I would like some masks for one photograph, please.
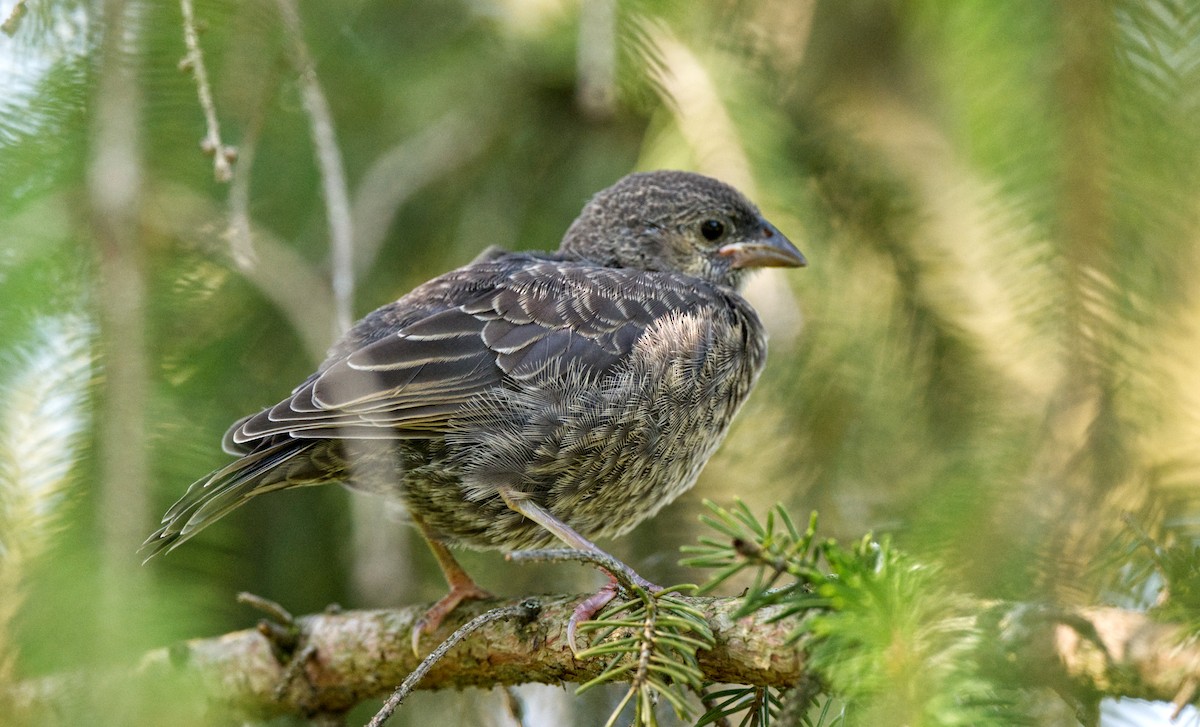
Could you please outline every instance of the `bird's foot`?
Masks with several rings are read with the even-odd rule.
[[[568,644],[573,654],[577,654],[579,650],[576,643],[576,636],[577,626],[581,622],[590,620],[615,598],[619,590],[619,585],[615,578],[610,577],[608,583],[595,593],[578,603],[569,619],[566,632]]]
[[[464,601],[489,599],[494,597],[491,593],[481,588],[472,581],[468,580],[466,582],[453,584],[450,591],[429,609],[413,624],[411,632],[411,642],[414,654],[419,655],[419,647],[421,636],[435,632],[445,618]]]
[[[567,624],[567,641],[573,653],[578,653],[575,638],[578,624],[590,620],[618,595],[622,586],[628,589],[641,589],[651,595],[657,596],[667,590],[642,577],[628,565],[599,548],[566,526],[559,523],[559,530],[551,530],[574,547],[565,549],[551,549],[516,551],[505,554],[507,559],[518,562],[541,561],[559,562],[568,561],[580,561],[593,564],[608,575],[609,582],[596,593],[586,598],[576,606]],[[533,514],[544,515],[539,509],[535,509]],[[547,522],[558,523],[553,518]]]
[[[568,644],[574,654],[579,652],[576,643],[576,631],[579,623],[591,620],[618,595],[621,585],[617,577],[610,572],[608,583],[595,593],[581,601],[575,608],[568,622],[566,632]],[[665,589],[650,582],[643,578],[630,568],[621,573],[628,581],[652,594],[662,593]]]

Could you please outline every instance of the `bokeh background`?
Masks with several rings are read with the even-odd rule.
[[[758,513],[781,501],[800,519],[818,509],[824,534],[854,539],[871,530],[949,569],[966,594],[1042,602],[1147,606],[1162,588],[1136,538],[1186,544],[1196,535],[1200,489],[1200,4],[1192,0],[756,0],[198,0],[179,3],[136,0],[0,1],[0,49],[0,589],[0,682],[131,661],[146,648],[248,626],[258,616],[232,599],[242,589],[279,601],[294,612],[432,601],[444,588],[424,544],[382,503],[332,487],[270,495],[246,505],[179,550],[142,567],[135,549],[191,481],[226,462],[219,439],[232,420],[278,400],[311,371],[345,323],[493,246],[550,250],[588,197],[633,169],[682,168],[717,176],[743,189],[810,258],[807,270],[761,273],[747,291],[772,333],[770,363],[755,393],[695,490],[624,539],[606,545],[655,582],[697,581],[704,575],[678,568],[678,546],[695,541],[702,499],[744,499]],[[599,577],[578,567],[510,566],[497,554],[465,554],[464,565],[498,594],[587,590]],[[499,695],[468,692],[417,696],[395,724],[427,724],[435,710],[465,723],[512,724]],[[529,723],[600,723],[608,697],[525,689]],[[145,715],[141,695],[107,695],[79,712],[117,725]],[[198,143],[214,129],[237,154],[227,181]],[[208,84],[187,57],[187,29],[195,28]],[[160,707],[177,725],[194,722],[175,694]],[[1048,696],[1043,724],[1076,723]],[[1110,724],[1157,724],[1108,709]]]

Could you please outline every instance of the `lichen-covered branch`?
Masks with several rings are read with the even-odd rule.
[[[254,718],[280,714],[310,715],[342,712],[362,701],[388,695],[419,663],[410,646],[410,629],[424,607],[309,615],[297,619],[298,637],[287,655],[255,628],[208,639],[198,639],[147,654],[136,669],[115,677],[127,690],[134,681],[182,683],[189,694],[203,694],[207,706]],[[1022,606],[980,606],[985,651],[980,658],[1015,667],[1001,677],[1021,686],[1060,686],[1102,694],[1168,701],[1186,693],[1200,677],[1200,646],[1184,640],[1181,627],[1154,622],[1142,614],[1105,607],[1058,613]],[[577,661],[567,645],[565,628],[578,596],[547,596],[534,599],[536,617],[523,621],[498,621],[470,635],[433,668],[418,689],[435,689],[585,681],[600,674],[604,660]],[[741,602],[736,598],[685,598],[706,616],[716,638],[716,649],[699,654],[705,677],[716,682],[779,686],[795,685],[805,675],[804,640],[789,647],[788,638],[800,625],[795,618],[771,623],[771,608],[739,621],[731,617]],[[21,683],[1,699],[15,714],[28,715],[55,708],[55,701],[72,697],[68,679]],[[423,647],[430,649],[464,622],[502,603],[476,602],[460,608]],[[292,657],[304,660],[288,667]]]

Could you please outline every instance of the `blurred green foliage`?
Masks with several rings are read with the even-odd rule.
[[[355,220],[353,310],[360,315],[491,246],[550,250],[588,196],[634,168],[679,167],[709,173],[741,186],[810,258],[805,272],[760,276],[748,290],[773,335],[771,361],[758,389],[695,491],[613,548],[656,582],[696,579],[675,565],[677,546],[694,541],[701,496],[721,502],[740,496],[759,514],[778,499],[793,512],[820,511],[825,532],[848,537],[885,530],[908,553],[941,561],[966,592],[1039,601],[1140,603],[1155,593],[1148,549],[1112,550],[1131,512],[1152,537],[1190,543],[1197,532],[1200,416],[1200,215],[1200,6],[1189,0],[955,2],[880,0],[427,0],[327,3],[299,2],[302,35],[331,111]],[[170,2],[34,2],[0,45],[0,352],[17,352],[42,336],[41,322],[72,313],[99,324],[92,446],[81,451],[53,544],[19,573],[24,602],[2,643],[22,676],[128,659],[150,645],[245,626],[253,617],[231,599],[239,589],[264,594],[297,611],[432,599],[441,587],[429,557],[402,527],[366,518],[337,487],[282,494],[252,502],[178,552],[138,569],[135,548],[189,482],[225,462],[219,437],[232,420],[281,398],[310,371],[334,331],[329,228],[301,78],[275,1],[200,0],[194,8],[223,141],[240,149],[232,184],[218,183],[197,142],[207,133],[194,75],[178,67],[186,52],[180,7]],[[465,557],[467,568],[498,573],[482,584],[503,593],[585,588],[577,568],[508,566],[487,553]],[[418,695],[460,715],[491,714],[473,695]],[[124,80],[134,102],[114,111],[100,92],[106,78]],[[131,142],[115,165],[99,140],[116,128]],[[133,396],[116,402],[108,383],[139,370]],[[146,462],[146,476],[112,467],[115,449]],[[129,191],[115,234],[105,193]],[[575,708],[581,724],[606,711],[592,694]],[[142,289],[113,291],[112,270],[129,272]],[[0,355],[0,381],[13,382],[19,356]],[[248,241],[231,226],[240,214],[251,226]],[[1115,572],[1147,574],[1137,584]]]

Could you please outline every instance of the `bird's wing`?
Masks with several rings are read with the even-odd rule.
[[[265,439],[283,435],[300,438],[420,438],[446,430],[449,422],[468,400],[506,382],[515,384],[572,370],[599,378],[629,354],[637,340],[653,321],[673,311],[688,310],[712,301],[712,289],[686,277],[547,260],[532,260],[514,270],[499,263],[476,264],[456,272],[460,280],[443,305],[415,316],[405,315],[395,330],[341,356],[299,386],[287,400],[235,424],[227,436],[227,448],[239,453],[252,450]]]

